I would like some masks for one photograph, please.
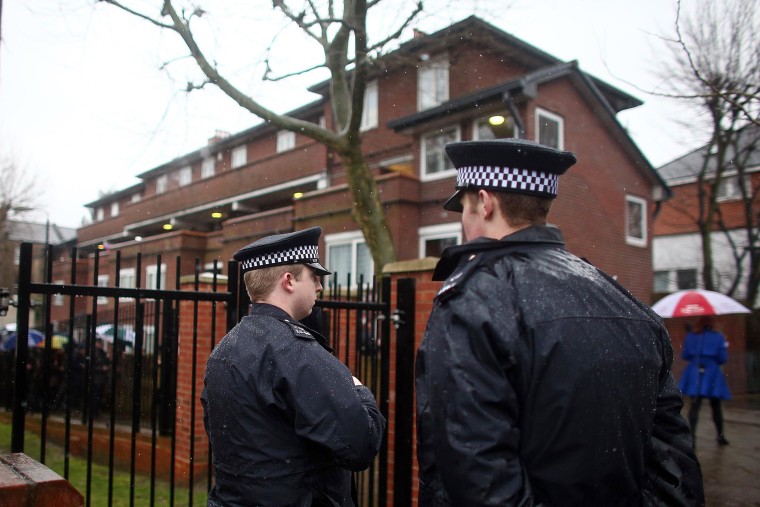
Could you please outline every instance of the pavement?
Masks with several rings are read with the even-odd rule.
[[[702,468],[707,507],[739,506],[744,507],[760,507],[760,395],[749,395],[723,402],[724,422],[724,434],[731,444],[726,446],[718,445],[710,407],[708,402],[702,403],[697,426],[697,456]],[[688,414],[688,401],[683,410],[684,417]]]

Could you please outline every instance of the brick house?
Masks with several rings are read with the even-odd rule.
[[[702,171],[709,146],[702,146],[658,168],[658,172],[672,190],[673,197],[665,201],[654,225],[653,251],[654,295],[657,299],[678,289],[703,288],[701,238],[697,223],[699,195],[699,176]],[[737,275],[737,267],[731,242],[735,244],[740,255],[747,245],[746,216],[747,208],[743,202],[737,172],[725,171],[718,189],[718,206],[727,234],[716,224],[712,237],[716,290],[724,293],[728,292]],[[735,394],[759,389],[758,380],[760,376],[759,356],[746,350],[745,317],[734,315],[717,318],[716,327],[725,333],[730,343],[729,363],[725,368],[731,389]],[[760,210],[760,200],[756,198],[760,183],[760,150],[754,147],[745,166],[745,183],[752,196],[751,213],[756,216]],[[667,322],[677,355],[683,342],[685,320],[670,318]],[[758,146],[760,142],[760,127],[748,126],[741,133],[739,140],[743,150],[751,145]],[[757,308],[757,303],[746,302],[746,275],[749,265],[746,257],[742,266],[743,271],[733,297],[751,307]],[[715,177],[714,161],[704,169],[704,179],[708,182]],[[685,365],[679,359],[673,367],[677,376]]]
[[[400,260],[438,255],[443,247],[463,241],[458,214],[442,211],[441,204],[453,192],[455,173],[442,148],[449,141],[519,136],[575,152],[580,162],[561,179],[559,195],[549,220],[562,228],[570,249],[613,275],[643,301],[648,301],[652,284],[650,222],[655,203],[666,197],[669,190],[614,116],[620,111],[642,104],[637,99],[583,72],[577,62],[563,62],[475,17],[471,17],[430,35],[419,34],[376,63],[365,96],[366,111],[362,120],[364,150],[378,183]],[[264,235],[320,225],[323,229],[322,250],[327,266],[341,275],[370,276],[373,270],[371,256],[350,214],[350,201],[343,167],[331,151],[304,136],[262,124],[232,135],[219,133],[210,139],[208,145],[139,174],[140,183],[86,204],[93,211],[93,222],[78,229],[77,250],[83,258],[99,249],[106,258],[121,250],[121,286],[133,286],[138,275],[131,264],[137,252],[200,259],[206,269],[216,259],[223,265],[235,250]],[[331,123],[328,83],[319,83],[311,89],[322,97],[290,113],[307,121]],[[146,265],[139,274],[142,287],[152,288],[157,268]],[[88,283],[113,284],[115,273],[112,265]],[[173,281],[175,274],[171,263],[161,276]]]

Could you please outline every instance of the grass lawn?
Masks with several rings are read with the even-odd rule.
[[[109,490],[108,468],[93,462],[91,476],[90,505],[95,507],[108,506]],[[130,472],[114,469],[112,506],[130,506]],[[71,457],[69,461],[69,482],[81,493],[85,495],[87,479],[87,462],[83,458]],[[151,492],[150,477],[136,475],[134,489],[134,506],[150,506]],[[64,472],[64,453],[62,448],[48,443],[46,450],[46,466],[63,476]],[[155,485],[154,506],[170,506],[170,486],[168,482],[156,480]],[[40,437],[34,433],[27,431],[25,435],[24,453],[36,460],[40,459]],[[0,420],[0,454],[10,453],[11,425]],[[188,487],[175,487],[174,506],[189,506]],[[196,486],[193,493],[193,506],[206,506],[206,492],[204,486]]]

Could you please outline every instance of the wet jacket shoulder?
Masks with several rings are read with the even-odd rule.
[[[380,447],[385,427],[385,421],[371,392],[364,386],[354,386],[351,372],[319,342],[321,337],[292,319],[283,311],[270,305],[256,304],[250,317],[245,317],[215,348],[208,360],[202,397],[205,427],[211,442],[216,481],[210,497],[226,505],[310,505],[314,498],[325,495],[338,505],[350,506],[350,470],[361,470],[369,466]]]
[[[437,273],[447,277],[437,296],[416,361],[420,505],[699,505],[702,495],[700,470],[691,450],[689,429],[679,412],[683,402],[670,372],[672,349],[660,319],[604,274],[565,250],[558,229],[533,226],[499,241],[483,240],[463,245],[443,256]]]

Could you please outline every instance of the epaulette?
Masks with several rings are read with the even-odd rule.
[[[314,340],[315,338],[310,331],[306,329],[299,324],[290,320],[286,319],[282,319],[281,321],[289,325],[294,335],[299,338],[306,339],[310,339]]]

